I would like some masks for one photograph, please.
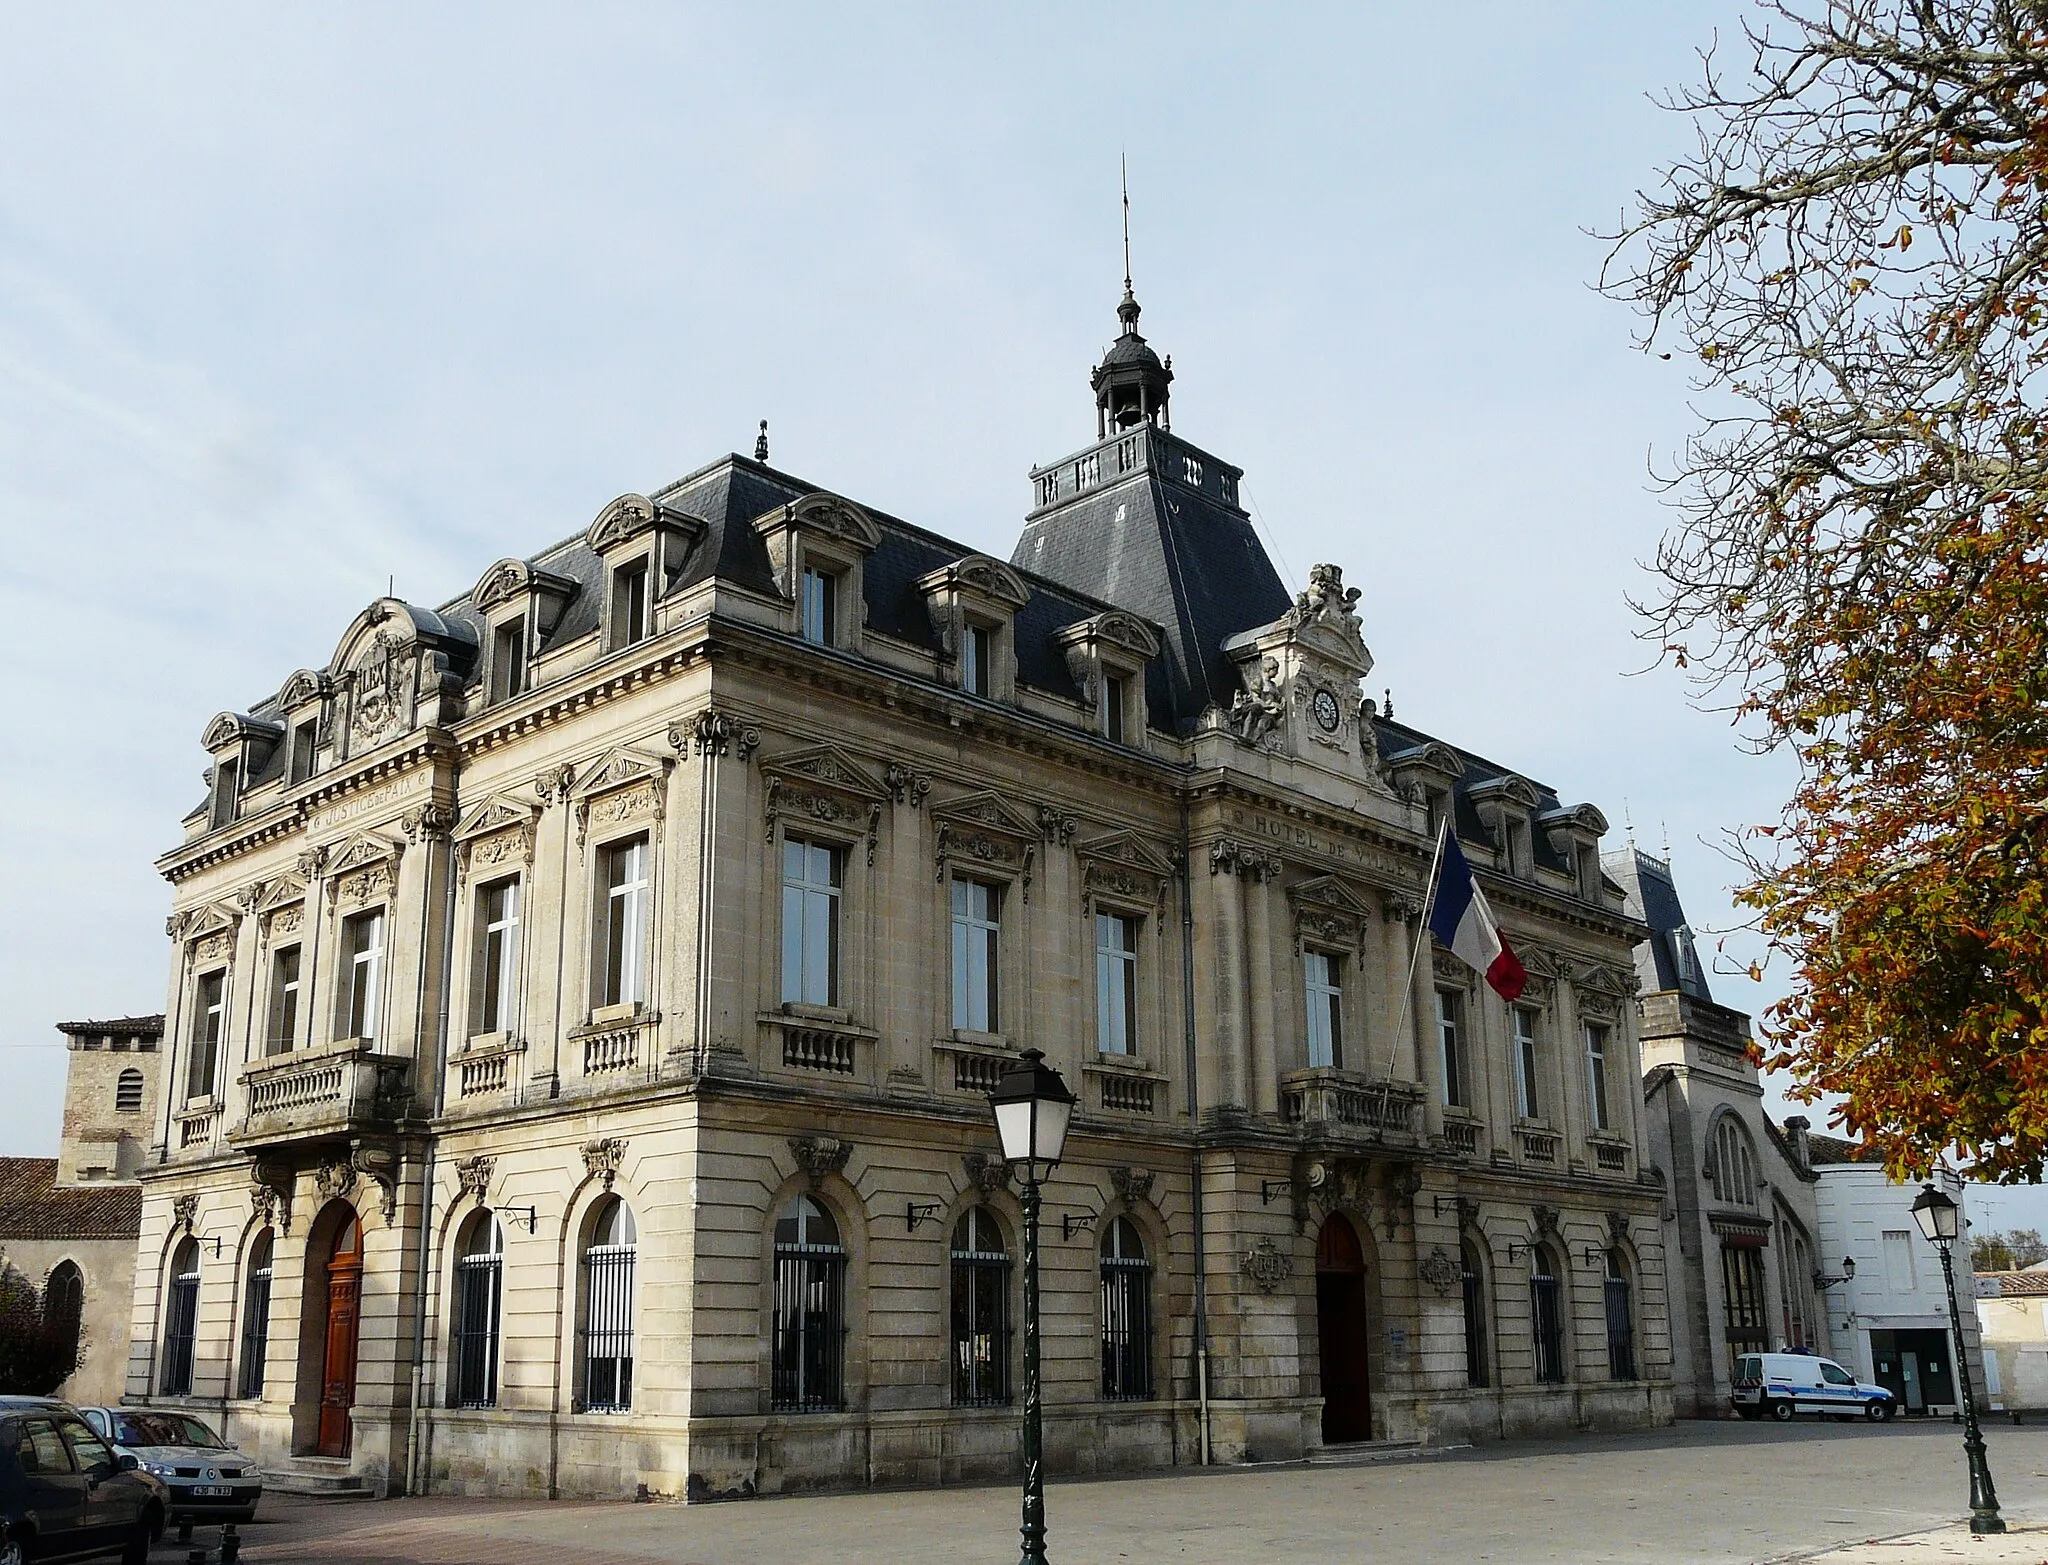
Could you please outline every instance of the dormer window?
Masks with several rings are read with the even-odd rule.
[[[836,575],[819,567],[807,565],[801,575],[799,598],[799,633],[804,640],[818,646],[834,646],[837,640],[837,602],[839,581]]]
[[[993,633],[989,627],[978,624],[969,624],[963,641],[961,675],[962,689],[972,695],[986,697],[990,694],[989,683],[990,669],[993,657]]]
[[[224,758],[215,764],[210,819],[211,826],[216,829],[229,824],[237,817],[240,770],[237,760]]]
[[[751,525],[767,548],[778,587],[789,608],[785,628],[812,644],[857,653],[864,624],[864,558],[881,543],[881,529],[869,515],[850,502],[826,493],[813,493],[755,519]]]
[[[616,650],[644,640],[648,633],[649,583],[648,561],[645,557],[615,569],[612,576],[610,636],[607,650]]]
[[[608,504],[586,531],[585,543],[605,560],[608,571],[602,642],[607,653],[636,644],[654,634],[656,608],[667,586],[681,573],[688,550],[706,527],[701,518],[670,508],[644,495],[627,493]]]
[[[1524,779],[1509,775],[1498,775],[1470,785],[1467,792],[1481,820],[1497,846],[1497,863],[1502,872],[1527,880],[1535,877],[1532,849],[1532,818],[1541,805],[1541,797],[1534,786]]]
[[[915,585],[925,597],[928,617],[940,645],[941,675],[952,680],[963,693],[1005,702],[1014,696],[1014,617],[1030,599],[1030,589],[1013,568],[988,556],[973,555],[921,577]]]
[[[1068,667],[1084,700],[1084,721],[1112,743],[1142,745],[1147,725],[1143,682],[1145,665],[1160,653],[1160,637],[1148,623],[1122,610],[1111,610],[1060,629],[1053,638],[1064,651]]]
[[[1567,808],[1561,807],[1544,811],[1537,820],[1552,850],[1564,860],[1575,894],[1584,901],[1598,905],[1603,901],[1604,894],[1599,845],[1609,826],[1604,815],[1590,803]]]
[[[494,702],[510,699],[523,694],[527,687],[527,628],[525,616],[521,615],[500,623],[493,629],[490,656],[490,699]]]
[[[310,780],[316,769],[318,737],[318,719],[307,719],[293,726],[291,742],[289,780],[294,787]]]

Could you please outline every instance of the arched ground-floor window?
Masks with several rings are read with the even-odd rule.
[[[244,1398],[259,1398],[264,1391],[273,1272],[274,1236],[266,1227],[250,1247],[241,1336],[239,1394]]]
[[[844,1292],[846,1257],[835,1221],[821,1204],[800,1194],[787,1205],[776,1223],[774,1238],[771,1404],[780,1411],[826,1411],[844,1407],[843,1345],[846,1330]]]
[[[1152,1265],[1136,1225],[1128,1217],[1118,1217],[1111,1222],[1100,1244],[1102,1395],[1111,1400],[1139,1400],[1153,1397],[1151,1293]]]
[[[1604,1291],[1610,1379],[1633,1380],[1638,1378],[1633,1311],[1633,1292],[1627,1258],[1618,1246],[1606,1251],[1606,1275]]]
[[[158,1393],[168,1396],[183,1396],[191,1394],[200,1274],[199,1248],[189,1235],[176,1247],[168,1271],[164,1332]]]
[[[465,1408],[493,1408],[497,1403],[502,1292],[503,1231],[494,1214],[485,1211],[472,1216],[464,1231],[457,1261],[454,1320],[454,1402]]]
[[[1563,1383],[1566,1378],[1564,1339],[1564,1316],[1559,1267],[1548,1245],[1538,1244],[1531,1252],[1530,1298],[1535,1377],[1539,1383]]]
[[[588,1411],[624,1411],[632,1406],[634,1363],[634,1287],[638,1232],[631,1212],[623,1200],[610,1196],[595,1212],[582,1258],[583,1292],[582,1358],[584,1367],[583,1406]]]

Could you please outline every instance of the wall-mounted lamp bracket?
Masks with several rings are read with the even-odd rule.
[[[906,1214],[907,1230],[914,1233],[921,1224],[927,1221],[937,1222],[942,1203],[938,1202],[919,1203],[914,1200],[907,1202]]]
[[[1261,1180],[1261,1198],[1262,1206],[1270,1203],[1275,1196],[1291,1192],[1294,1181],[1290,1178]]]
[[[1063,1240],[1070,1240],[1076,1232],[1092,1231],[1100,1214],[1093,1212],[1079,1214],[1073,1213],[1062,1213],[1061,1223]]]
[[[492,1209],[508,1221],[522,1224],[530,1235],[537,1233],[537,1208],[531,1205],[525,1206],[500,1206]]]

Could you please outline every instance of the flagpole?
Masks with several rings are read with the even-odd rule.
[[[1418,924],[1405,983],[1403,987],[1400,1019],[1393,1035],[1385,1078],[1391,1080],[1397,1051],[1411,1013],[1414,978],[1428,930],[1444,847],[1452,823],[1449,811],[1440,823],[1426,885],[1425,900]],[[1455,809],[1455,799],[1449,808]]]

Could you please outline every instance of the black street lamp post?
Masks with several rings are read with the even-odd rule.
[[[1040,1050],[1026,1049],[989,1096],[1005,1158],[1022,1180],[1024,1268],[1024,1391],[1022,1537],[1021,1565],[1046,1565],[1040,1372],[1038,1250],[1040,1211],[1040,1183],[1060,1160],[1075,1097],[1057,1070],[1045,1065]]]
[[[1952,1246],[1959,1236],[1961,1224],[1958,1204],[1933,1184],[1927,1184],[1912,1206],[1913,1215],[1924,1236],[1936,1245],[1941,1259],[1954,1338],[1951,1356],[1960,1386],[1964,1425],[1964,1443],[1971,1486],[1971,1531],[1977,1535],[2002,1534],[2006,1531],[1986,1457],[1986,1445],[1980,1429],[1968,1365],[1951,1255]]]

